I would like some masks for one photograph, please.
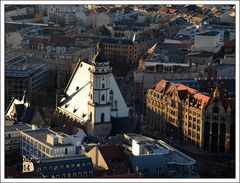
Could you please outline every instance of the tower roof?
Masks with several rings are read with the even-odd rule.
[[[95,63],[99,63],[108,62],[108,60],[104,53],[104,51],[103,44],[100,40],[97,45],[97,53],[93,58],[92,62]]]

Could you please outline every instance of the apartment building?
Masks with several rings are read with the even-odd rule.
[[[124,39],[104,38],[103,37],[102,41],[104,48],[104,52],[105,54],[112,64],[114,64],[114,62],[120,61],[119,65],[120,64],[133,64],[137,63],[140,58],[146,50],[147,45],[147,41],[145,40],[135,40],[135,38],[132,39],[134,40]]]

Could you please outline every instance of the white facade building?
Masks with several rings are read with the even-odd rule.
[[[99,42],[97,53],[93,58],[91,63],[87,63],[80,61],[77,66],[65,90],[65,97],[62,99],[58,108],[59,112],[85,125],[87,128],[88,135],[89,134],[100,136],[108,136],[111,131],[111,117],[115,117],[115,118],[128,116],[128,108],[123,97],[119,88],[113,76],[109,62],[103,53],[102,47]]]
[[[208,32],[197,34],[195,37],[195,44],[193,48],[192,47],[192,51],[205,51],[212,52],[216,53],[216,52],[220,51],[221,48],[223,44],[221,41],[221,36],[220,32],[214,31],[208,31]]]
[[[21,155],[24,156],[33,156],[38,158],[39,159],[46,158],[61,157],[65,157],[79,155],[80,153],[80,147],[83,140],[86,135],[80,128],[80,134],[76,134],[73,136],[68,135],[62,132],[58,133],[49,129],[43,128],[39,129],[33,126],[34,127],[30,130],[23,131],[20,136],[21,142]]]

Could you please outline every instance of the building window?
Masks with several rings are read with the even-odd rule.
[[[71,164],[71,168],[74,168],[75,166],[75,164]]]
[[[213,108],[213,113],[219,113],[219,107],[215,106]]]
[[[105,119],[105,117],[104,113],[101,113],[101,122],[103,123]]]
[[[104,101],[105,101],[105,97],[106,96],[102,95],[101,100]]]
[[[67,176],[69,178],[71,178],[71,173],[68,173]]]
[[[76,163],[78,164],[75,166],[80,167],[80,163]]]
[[[77,176],[77,174],[75,173],[73,173],[73,178],[76,178]]]
[[[102,84],[102,88],[104,89],[105,88],[105,84]]]
[[[89,176],[93,177],[91,176],[93,176],[93,171],[89,171]]]
[[[64,166],[67,168],[71,167],[67,164],[67,165]]]
[[[78,177],[82,177],[82,172],[79,172],[78,175]]]
[[[58,170],[58,166],[56,166],[58,165],[54,166],[54,170]]]
[[[65,149],[65,155],[69,154],[68,153],[68,149],[66,147]]]
[[[53,166],[49,166],[49,170],[53,170]]]

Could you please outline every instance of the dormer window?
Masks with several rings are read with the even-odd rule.
[[[215,106],[213,108],[213,113],[219,113],[219,107]]]
[[[73,113],[74,113],[79,109],[75,109],[74,107]]]

